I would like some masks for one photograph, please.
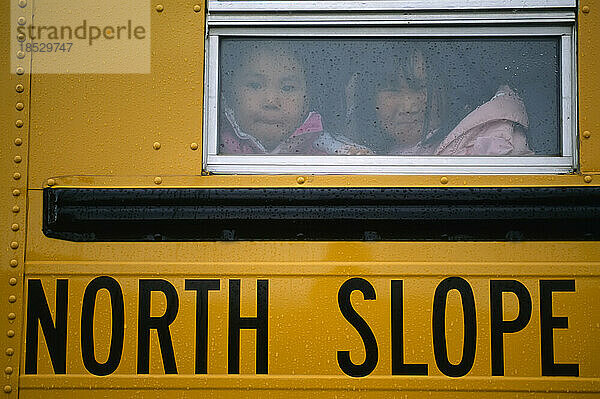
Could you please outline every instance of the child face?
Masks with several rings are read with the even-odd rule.
[[[308,112],[307,107],[306,79],[304,71],[299,63],[291,56],[284,53],[276,54],[269,52],[260,52],[251,56],[246,65],[241,67],[233,86],[233,102],[237,121],[243,131],[255,137],[264,145],[267,150],[272,150],[298,128]]]
[[[423,136],[423,131],[427,101],[427,95],[425,89],[416,89],[405,86],[396,88],[387,88],[376,93],[376,115],[381,127],[397,145],[406,146],[412,146],[418,143]]]
[[[386,77],[387,84],[376,93],[376,117],[383,131],[399,146],[408,147],[415,145],[422,139],[425,119],[427,106],[427,92],[423,83],[426,79],[425,58],[422,51],[414,51],[404,61],[405,65],[397,64],[397,69]]]

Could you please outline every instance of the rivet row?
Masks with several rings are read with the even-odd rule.
[[[27,120],[22,113],[20,116],[14,119],[15,132],[23,129]],[[14,104],[15,110],[19,112],[24,111],[26,101],[19,98]],[[8,261],[10,268],[17,268],[19,264],[18,255]],[[20,94],[25,92],[25,87],[23,83],[17,82],[15,86],[15,92]],[[14,154],[13,159],[15,166],[20,166],[23,160],[22,155]],[[11,178],[15,181],[20,181],[23,177],[21,171],[14,171]],[[25,68],[19,64],[14,71],[19,77],[25,74]],[[24,142],[23,137],[15,137],[13,142],[16,147],[22,146]],[[9,246],[14,250],[18,250],[20,246],[18,239],[10,242]],[[4,370],[5,376],[11,376],[14,372],[13,367],[7,365]],[[13,385],[7,383],[2,389],[7,394],[13,392]],[[21,228],[20,223],[14,222],[10,227],[13,232],[18,232]],[[18,282],[17,277],[9,277],[8,282],[9,286],[16,286]],[[16,200],[21,194],[21,190],[15,187],[12,191],[12,195]],[[15,321],[17,316],[15,312],[11,311],[6,316],[9,321]],[[8,356],[13,356],[15,352],[14,347],[7,347],[4,352]],[[23,27],[28,20],[22,16],[17,18],[17,23]],[[17,0],[19,8],[24,8],[28,5],[28,0]],[[10,329],[6,331],[7,338],[13,338],[16,334],[16,330]],[[16,216],[20,211],[20,207],[17,203],[12,206],[12,211]],[[18,59],[23,60],[27,54],[21,50],[16,53]],[[17,300],[16,295],[8,295],[8,302],[14,304]],[[17,39],[22,42],[26,40],[25,34],[18,34]]]

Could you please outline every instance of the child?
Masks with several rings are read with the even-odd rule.
[[[345,155],[356,154],[366,150],[343,138],[336,137],[324,131],[320,115],[316,112],[309,112],[309,99],[305,69],[291,49],[281,42],[259,42],[243,41],[234,44],[242,44],[231,51],[230,59],[235,52],[239,60],[238,64],[229,65],[229,70],[222,74],[223,89],[221,121],[219,135],[219,154],[252,154]]]
[[[404,59],[391,58],[377,66],[378,70],[371,70],[369,74],[378,77],[370,83],[354,74],[347,88],[347,112],[350,131],[362,133],[363,139],[359,142],[374,150],[375,154],[398,155],[513,156],[534,154],[527,145],[525,133],[528,123],[524,105],[515,93],[506,86],[501,87],[494,98],[469,114],[452,129],[446,102],[446,91],[444,80],[427,61],[422,51],[409,47]]]

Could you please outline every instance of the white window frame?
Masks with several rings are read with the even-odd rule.
[[[203,140],[203,169],[212,173],[233,174],[562,174],[577,171],[577,109],[575,0],[494,0],[479,4],[480,0],[425,1],[421,0],[385,1],[372,0],[362,1],[232,1],[209,0],[208,5],[205,56],[205,96]],[[494,157],[490,156],[471,157],[445,156],[365,156],[330,155],[322,156],[280,155],[218,155],[219,44],[220,38],[267,37],[279,38],[292,37],[369,37],[430,38],[458,36],[468,38],[550,36],[560,38],[561,70],[561,156]]]

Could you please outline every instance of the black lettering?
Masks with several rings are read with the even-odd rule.
[[[66,369],[67,321],[68,289],[68,280],[64,279],[57,279],[56,284],[56,323],[53,322],[48,303],[40,279],[29,279],[28,284],[27,315],[25,370],[25,374],[37,374],[38,342],[38,321],[41,326],[55,374],[66,374]]]
[[[208,337],[208,290],[220,290],[220,280],[212,279],[200,279],[196,280],[189,279],[185,281],[185,290],[196,290],[196,325],[195,374],[207,374]]]
[[[392,375],[428,375],[428,364],[408,364],[404,363],[403,321],[403,280],[391,280],[391,328],[392,350]]]
[[[568,328],[568,317],[552,317],[552,296],[553,292],[575,292],[575,280],[540,280],[540,317],[541,339],[541,356],[542,376],[579,376],[579,369],[578,364],[562,364],[554,362],[553,334],[553,330],[559,328],[564,329]]]
[[[92,280],[86,288],[83,299],[81,322],[81,338],[82,356],[85,367],[91,374],[102,376],[108,375],[114,372],[119,365],[122,355],[124,339],[124,305],[123,294],[120,285],[114,278],[107,276],[101,276]],[[95,356],[94,335],[94,316],[97,294],[101,289],[105,289],[109,292],[111,301],[111,313],[112,327],[111,340],[108,360],[104,363],[98,363]]]
[[[268,280],[257,280],[257,317],[240,317],[240,279],[234,279],[229,281],[229,303],[228,370],[228,374],[239,374],[240,346],[240,329],[256,329],[256,374],[268,374]]]
[[[150,279],[146,280],[139,280],[139,300],[138,323],[138,341],[137,374],[149,374],[149,360],[150,330],[153,329],[157,330],[160,347],[164,368],[166,374],[177,374],[177,370],[169,326],[174,320],[177,315],[179,306],[179,301],[176,289],[172,284],[165,280],[155,279]],[[167,302],[165,312],[161,317],[150,317],[150,307],[151,292],[158,291],[164,294]]]
[[[365,300],[376,300],[376,294],[373,286],[367,280],[360,278],[352,278],[343,283],[338,292],[338,302],[341,313],[350,324],[356,329],[364,343],[366,355],[363,363],[357,365],[351,362],[349,351],[338,351],[337,356],[338,364],[344,373],[353,377],[363,377],[368,375],[376,368],[378,361],[378,346],[373,332],[365,321],[353,308],[350,299],[352,291],[358,290],[362,293]]]
[[[531,297],[526,287],[518,281],[514,280],[490,280],[490,307],[491,329],[491,363],[493,376],[504,376],[504,348],[503,335],[506,333],[514,333],[520,331],[526,327],[530,320],[532,312],[532,304]],[[518,300],[519,306],[519,311],[517,316],[514,320],[506,321],[503,318],[503,293],[508,292],[515,294]]]
[[[442,373],[451,377],[460,377],[466,375],[471,369],[474,363],[476,347],[476,337],[477,331],[475,305],[472,288],[467,281],[459,277],[450,277],[443,280],[437,287],[434,295],[432,324],[434,353],[437,366]],[[446,332],[445,320],[447,296],[448,292],[454,289],[458,291],[461,296],[464,320],[464,332],[463,351],[461,361],[457,364],[450,363],[447,355]]]

